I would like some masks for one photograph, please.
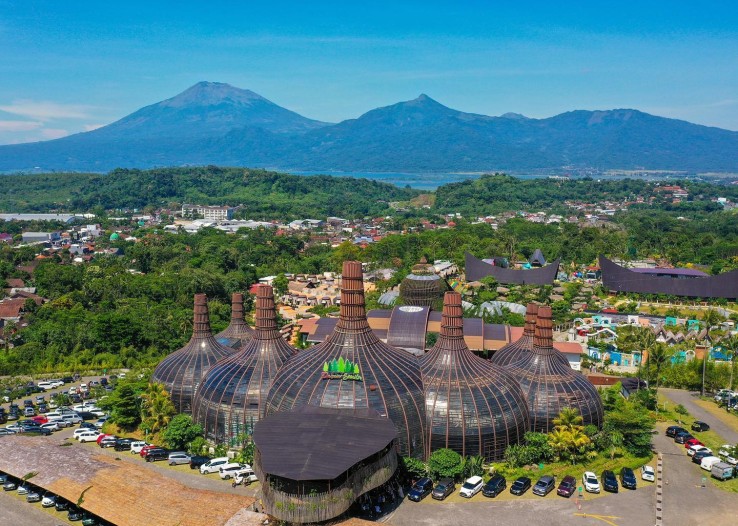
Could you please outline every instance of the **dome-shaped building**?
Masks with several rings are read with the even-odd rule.
[[[406,276],[400,284],[399,289],[400,297],[405,305],[425,307],[431,307],[441,299],[444,293],[448,288],[442,278],[435,273],[432,265],[428,264],[424,257],[420,263],[412,267],[412,273]]]
[[[523,334],[520,338],[502,347],[494,353],[490,360],[494,364],[505,367],[517,361],[522,357],[523,353],[530,351],[532,348],[538,310],[538,304],[531,303],[526,307],[525,324]]]
[[[237,349],[244,346],[254,336],[254,330],[245,322],[244,315],[244,303],[243,294],[239,293],[232,293],[232,303],[231,320],[229,326],[215,336],[216,340],[223,345]]]
[[[361,262],[344,262],[341,293],[340,318],[333,332],[321,343],[294,356],[281,368],[274,381],[267,402],[266,415],[305,405],[347,409],[373,409],[382,416],[391,419],[397,429],[400,454],[423,458],[425,430],[423,386],[418,360],[410,354],[383,343],[370,328],[366,317]]]
[[[169,393],[176,410],[181,413],[191,413],[194,393],[202,378],[210,367],[214,365],[217,361],[232,354],[233,350],[218,343],[213,336],[210,327],[206,294],[195,294],[193,333],[191,339],[184,347],[172,353],[162,360],[156,368],[152,376],[152,381],[164,384]]]
[[[257,288],[256,303],[256,329],[252,338],[237,353],[222,360],[209,369],[197,390],[193,407],[193,420],[202,425],[206,437],[220,443],[226,442],[243,432],[250,434],[253,430],[253,425],[261,418],[271,383],[278,370],[296,351],[282,337],[277,325],[273,291],[271,286],[261,285]]]
[[[528,411],[525,398],[518,383],[508,371],[475,355],[466,345],[463,334],[463,315],[461,295],[455,292],[446,292],[444,299],[440,336],[434,347],[420,359],[425,391],[427,421],[426,425],[428,453],[441,448],[451,448],[463,456],[480,455],[489,460],[501,460],[508,445],[522,441],[529,427]]]
[[[522,353],[519,360],[511,364],[507,368],[519,382],[527,401],[530,417],[532,431],[547,433],[554,429],[553,421],[564,408],[576,408],[583,419],[583,425],[592,424],[601,428],[603,420],[603,408],[598,390],[582,374],[571,369],[567,359],[553,348],[551,310],[550,306],[539,306],[532,350]]]

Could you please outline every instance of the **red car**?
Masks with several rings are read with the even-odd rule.
[[[142,448],[140,452],[140,456],[145,459],[147,452],[151,449],[157,449],[160,447],[152,444],[151,445],[147,445]]]
[[[31,420],[38,423],[39,425],[43,424],[48,423],[48,419],[46,416],[40,415],[36,415],[38,416],[34,416]]]
[[[692,446],[695,445],[704,445],[701,441],[695,438],[693,438],[686,441],[685,441],[684,445],[685,449],[687,449]]]
[[[574,493],[576,489],[577,485],[576,479],[572,476],[565,476],[562,480],[557,489],[557,494],[564,497],[571,497]]]
[[[97,442],[98,446],[99,445],[102,439],[109,436],[113,436],[112,435],[106,434],[100,434],[97,438],[96,442]]]
[[[618,314],[618,309],[616,308],[608,307],[610,308],[606,308],[602,309],[602,313]]]

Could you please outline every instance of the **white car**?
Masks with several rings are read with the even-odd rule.
[[[77,440],[80,434],[81,435],[83,433],[92,432],[94,431],[88,428],[81,427],[74,430],[72,437]]]
[[[466,480],[462,486],[459,493],[461,497],[471,498],[481,490],[484,484],[483,478],[479,476],[475,476]]]
[[[53,388],[61,387],[64,386],[64,382],[60,379],[53,379],[48,381],[52,384]]]
[[[229,463],[230,459],[226,457],[218,457],[210,460],[204,464],[200,465],[200,470],[201,474],[205,474],[214,473],[218,472],[220,467],[224,465]]]
[[[140,454],[141,450],[144,446],[149,445],[151,445],[144,441],[135,441],[131,443],[130,450],[131,454]]]
[[[732,465],[738,465],[738,458],[733,456],[734,446],[727,444],[721,445],[718,455],[724,459],[728,463]]]
[[[702,445],[696,444],[697,445],[690,446],[687,450],[688,457],[689,456],[694,456],[696,452],[701,452],[703,451],[712,454],[712,450],[711,449],[707,447]]]
[[[715,464],[721,461],[722,460],[718,457],[712,456],[707,456],[702,459],[700,466],[703,469],[707,471],[711,471],[714,464]]]
[[[227,480],[231,478],[238,472],[244,468],[243,464],[237,463],[227,463],[220,466],[218,470],[220,478],[224,480]]]
[[[588,471],[583,474],[582,481],[584,487],[587,492],[594,493],[600,493],[600,484],[598,479],[595,473]]]
[[[23,432],[23,428],[19,425],[16,424],[13,424],[6,426],[5,429],[13,432],[14,433],[18,433]]]
[[[57,496],[52,493],[48,492],[43,495],[43,497],[41,503],[44,508],[55,506]]]
[[[234,485],[249,484],[258,480],[257,476],[251,467],[246,466],[234,474]]]
[[[51,383],[53,382],[46,381],[42,381],[37,384],[38,387],[45,390],[49,390],[54,388],[55,386]]]
[[[77,440],[81,443],[90,442],[96,442],[101,433],[94,431],[87,431],[77,436]]]

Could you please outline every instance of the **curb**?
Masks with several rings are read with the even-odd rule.
[[[663,526],[663,486],[664,482],[663,473],[663,457],[661,452],[659,452],[657,458],[656,481],[656,526]]]

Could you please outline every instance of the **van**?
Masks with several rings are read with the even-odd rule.
[[[37,384],[40,388],[45,390],[49,390],[54,388],[54,385],[50,382],[46,381],[42,381]]]
[[[719,480],[726,480],[732,478],[734,474],[734,470],[733,466],[725,462],[717,462],[712,466],[711,471],[711,476]]]
[[[168,457],[168,461],[169,465],[189,464],[190,460],[190,456],[184,452],[171,452]]]
[[[200,470],[201,474],[215,473],[218,472],[220,467],[226,464],[228,464],[230,459],[226,457],[218,457],[211,460],[200,466]]]
[[[244,466],[238,463],[227,463],[219,466],[219,475],[221,479],[226,480],[230,479],[237,472],[243,469]]]
[[[61,419],[66,422],[71,423],[69,424],[74,425],[82,423],[82,418],[78,416],[75,412],[74,414],[66,414],[62,415]]]
[[[711,471],[713,466],[717,463],[721,462],[720,458],[715,456],[709,456],[702,459],[700,466],[701,468],[707,471]]]

